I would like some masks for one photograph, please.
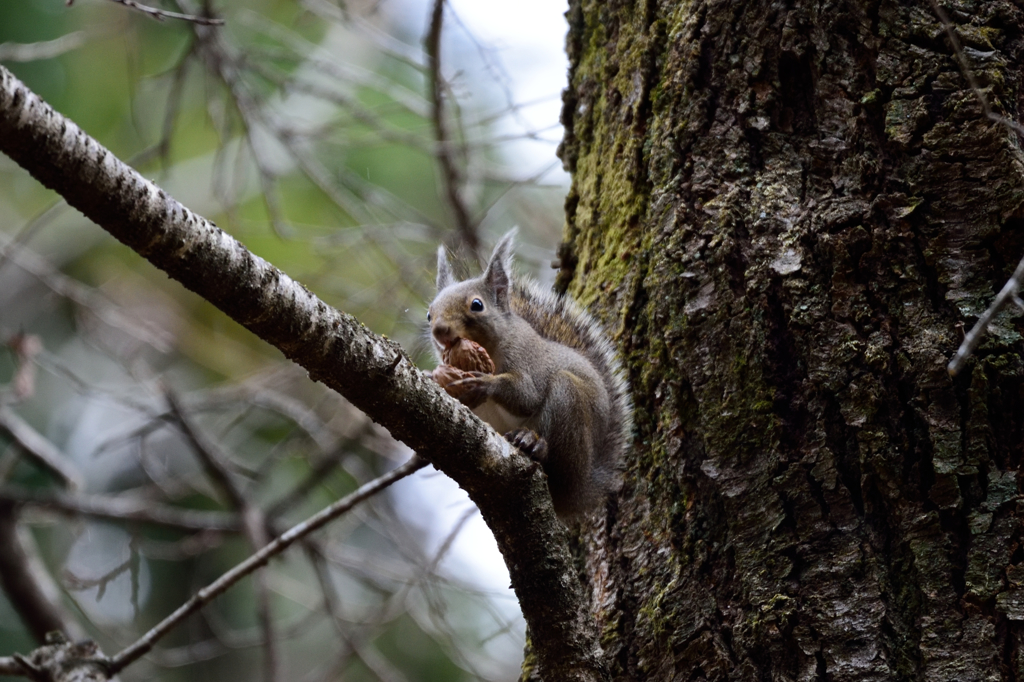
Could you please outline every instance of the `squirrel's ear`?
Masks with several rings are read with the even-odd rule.
[[[444,246],[439,246],[437,254],[437,269],[436,286],[438,293],[442,290],[455,282],[455,278],[450,264],[448,260]]]
[[[513,242],[518,229],[514,228],[505,234],[495,247],[483,276],[484,281],[489,285],[494,293],[496,303],[500,310],[506,311],[510,310],[509,299],[509,291],[511,286],[512,258]]]

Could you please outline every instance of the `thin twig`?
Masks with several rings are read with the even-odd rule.
[[[273,229],[281,239],[290,237],[293,233],[282,211],[278,192],[277,179],[271,160],[256,136],[256,123],[272,128],[264,119],[256,95],[244,84],[239,71],[238,59],[233,56],[221,39],[221,34],[203,26],[194,26],[193,31],[197,40],[195,47],[196,53],[208,69],[225,84],[242,119],[246,142],[256,168],[264,204]],[[192,3],[185,0],[176,0],[179,7],[187,11],[194,11]]]
[[[387,33],[374,23],[355,14],[343,12],[337,5],[323,0],[300,0],[301,7],[330,22],[351,26],[354,31],[358,32],[359,36],[372,42],[381,53],[418,71],[425,71],[421,53],[401,40]]]
[[[332,580],[327,562],[322,553],[315,548],[309,546],[307,553],[314,567],[323,596],[325,610],[329,616],[337,634],[352,653],[378,678],[384,682],[407,682],[407,678],[384,657],[374,649],[372,643],[365,641],[367,637],[355,638],[343,625],[343,620],[337,591]]]
[[[258,570],[253,575],[253,579],[257,601],[256,609],[259,626],[263,634],[263,644],[262,648],[264,667],[264,681],[269,682],[276,682],[279,678],[279,669],[278,642],[271,604],[271,597],[266,570]],[[253,538],[249,537],[252,544]]]
[[[66,611],[60,602],[60,592],[31,545],[24,542],[25,538],[18,532],[16,508],[9,504],[1,504],[0,509],[0,574],[0,585],[11,605],[20,616],[22,621],[39,643],[44,642],[46,634],[52,631],[60,631],[75,637],[82,636],[83,630]]]
[[[985,115],[989,119],[999,123],[1020,134],[1024,134],[1024,127],[1015,121],[994,112],[991,108],[989,102],[976,78],[963,50],[955,31],[954,27],[944,9],[938,4],[937,0],[930,0],[933,9],[943,25],[945,31],[950,40],[960,68],[969,85],[978,99]]]
[[[306,476],[287,493],[269,507],[268,517],[275,519],[300,502],[306,500],[309,493],[324,482],[328,474],[339,465],[340,460],[351,451],[351,443],[346,442],[341,444],[331,452],[314,463]]]
[[[86,31],[76,31],[52,40],[35,42],[31,43],[20,43],[8,42],[0,43],[0,61],[28,62],[33,61],[51,59],[78,48],[87,42],[89,35]]]
[[[347,94],[313,82],[299,80],[292,74],[284,74],[257,63],[253,63],[249,66],[253,71],[279,87],[286,93],[295,92],[309,95],[336,104],[349,113],[354,120],[364,125],[374,134],[382,140],[405,145],[430,154],[435,154],[431,141],[415,133],[407,131],[396,126],[388,127],[384,118],[358,102],[356,98]],[[352,128],[352,123],[345,121],[346,128]]]
[[[59,477],[62,483],[72,488],[81,488],[84,480],[81,473],[71,460],[64,455],[56,446],[6,406],[0,406],[0,432],[6,433],[26,452],[47,469]]]
[[[261,56],[274,61],[284,60],[290,63],[300,63],[341,83],[350,83],[362,90],[369,89],[385,96],[388,106],[397,105],[399,113],[408,112],[422,118],[427,118],[429,106],[420,93],[414,91],[373,71],[361,68],[354,64],[334,61],[335,56],[321,44],[311,42],[291,31],[283,29],[280,25],[258,20],[253,14],[243,14],[241,19],[256,30],[288,47],[281,48],[270,45],[253,46],[249,54]],[[365,36],[366,32],[361,32],[359,36]],[[425,71],[421,66],[415,69]]]
[[[450,605],[441,587],[443,583],[449,582],[437,572],[437,567],[447,553],[466,522],[479,511],[471,505],[462,515],[428,563],[416,548],[420,545],[408,533],[407,527],[402,524],[387,523],[387,519],[379,518],[387,524],[379,530],[391,537],[399,551],[404,554],[411,549],[418,555],[407,559],[422,569],[415,580],[404,587],[402,591],[407,592],[417,587],[429,607],[428,613],[430,626],[424,629],[433,633],[453,657],[453,662],[468,671],[476,678],[485,678],[474,662],[457,646],[458,636],[448,614]],[[415,617],[415,612],[409,613]],[[378,513],[383,510],[375,509]]]
[[[193,53],[194,44],[180,60],[175,69],[168,95],[160,140],[156,147],[158,155],[161,159],[165,168],[171,167],[170,152],[171,140],[181,107],[189,61]]]
[[[963,367],[979,343],[991,321],[1008,301],[1013,301],[1024,309],[1024,305],[1018,297],[1017,293],[1024,278],[1024,258],[1018,264],[1012,276],[1004,285],[989,308],[983,313],[974,326],[966,335],[956,354],[947,367],[949,374],[954,377]]]
[[[379,186],[371,185],[343,167],[337,169],[339,184],[333,174],[312,153],[297,142],[295,133],[275,120],[265,106],[252,94],[243,77],[243,64],[233,57],[217,35],[197,26],[194,31],[199,39],[198,54],[211,72],[225,84],[243,124],[248,149],[252,153],[271,225],[284,238],[293,232],[280,209],[276,194],[276,176],[269,157],[254,132],[264,130],[280,144],[309,180],[346,213],[358,222],[377,222],[376,215],[365,208],[379,206],[393,216],[423,222],[429,221],[425,215]],[[181,9],[190,10],[188,0],[177,0]],[[252,71],[259,71],[250,66],[245,66]]]
[[[322,418],[316,414],[316,410],[284,391],[284,383],[300,382],[306,378],[287,366],[274,368],[246,378],[239,382],[204,390],[187,396],[184,403],[191,409],[223,409],[225,405],[230,406],[243,402],[279,415],[292,422],[302,431],[322,450],[331,450],[335,445],[335,438],[328,431]]]
[[[226,458],[212,441],[202,434],[190,416],[183,409],[179,399],[172,390],[165,388],[165,396],[174,420],[199,459],[208,476],[227,499],[229,506],[239,512],[246,504],[243,494],[233,480],[223,462]]]
[[[156,8],[141,4],[133,0],[111,0],[111,1],[124,6],[144,13],[160,21],[167,19],[178,19],[202,25],[211,26],[220,26],[225,24],[224,19],[175,12]],[[75,0],[66,0],[66,5],[71,6]]]
[[[359,503],[427,465],[425,460],[415,456],[405,464],[370,482],[288,530],[196,594],[191,599],[134,643],[111,658],[107,662],[112,676],[149,651],[157,641],[175,627],[185,618],[201,608],[256,569],[267,564],[271,558],[279,554],[297,541],[322,527]]]
[[[444,105],[443,82],[441,74],[441,40],[445,0],[434,0],[429,28],[424,41],[425,50],[428,56],[429,76],[429,99],[431,103],[431,114],[436,140],[436,157],[441,169],[441,177],[448,203],[454,215],[457,230],[474,257],[479,257],[480,242],[476,229],[461,195],[462,175],[451,154],[449,135],[445,118]]]
[[[241,635],[221,631],[207,620],[215,634],[211,637],[180,646],[165,648],[156,647],[149,653],[149,659],[160,667],[171,668],[183,666],[212,659],[231,651],[237,651],[262,647],[264,643],[262,634],[245,633]],[[311,612],[297,618],[281,627],[281,639],[296,639],[321,624],[324,618],[323,613]]]
[[[29,490],[11,486],[0,486],[0,500],[34,509],[72,515],[82,515],[114,521],[158,525],[189,531],[226,533],[241,531],[242,526],[239,515],[225,512],[184,509],[158,504],[148,499],[47,491]]]
[[[123,332],[162,353],[169,353],[172,349],[168,334],[151,323],[126,314],[121,306],[99,290],[90,287],[61,272],[48,261],[22,244],[32,235],[29,231],[12,239],[0,234],[0,263],[8,260],[37,279],[56,294],[67,299],[86,310],[106,325]],[[53,215],[47,210],[35,220],[47,221]],[[66,204],[58,204],[53,207],[54,214],[66,209]]]
[[[1022,259],[1011,277],[1005,284],[993,302],[967,334],[947,368],[951,376],[958,374],[977,346],[991,321],[1010,299],[1024,309],[1024,305],[1017,296],[1024,274],[1024,259]],[[979,102],[987,118],[1003,125],[1013,132],[1024,135],[1024,126],[993,111],[985,94],[978,82],[963,50],[952,23],[944,9],[938,4],[938,0],[930,0],[933,9],[942,24],[951,44],[961,71]]]
[[[6,243],[0,244],[0,267],[4,264],[14,250],[22,248],[42,228],[49,224],[69,208],[64,200],[60,199],[49,206],[23,225]]]
[[[68,589],[74,591],[83,591],[95,587],[99,587],[96,597],[97,601],[102,599],[109,583],[131,569],[134,558],[129,551],[129,556],[106,572],[94,577],[82,577],[76,574],[69,569],[65,569],[62,576]]]
[[[454,542],[465,526],[467,522],[477,514],[478,510],[475,506],[471,506],[466,509],[453,526],[451,530],[438,549],[435,553],[428,567],[428,573],[435,573],[440,563],[450,550]]]
[[[267,545],[268,536],[265,516],[258,506],[250,502],[245,493],[230,475],[224,463],[226,457],[215,444],[201,433],[189,414],[185,412],[174,393],[168,389],[165,393],[171,412],[214,483],[228,499],[231,506],[241,515],[244,532],[254,552]],[[253,576],[257,600],[257,617],[264,634],[264,673],[267,682],[276,682],[278,669],[277,648],[269,592],[264,570],[258,570]]]

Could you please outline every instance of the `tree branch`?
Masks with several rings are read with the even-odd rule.
[[[11,504],[0,504],[0,582],[7,597],[29,631],[38,642],[44,642],[47,634],[56,631],[79,637],[84,633],[60,604],[60,593],[43,567],[39,559],[30,548],[24,545],[18,531],[16,510]]]
[[[948,363],[947,370],[951,376],[957,375],[972,355],[992,320],[1008,302],[1012,301],[1024,310],[1024,304],[1018,296],[1018,292],[1024,278],[1024,258],[1018,264],[1012,276],[1004,285],[992,303],[979,318],[975,324],[967,334],[952,360]]]
[[[405,464],[368,483],[282,534],[201,590],[173,613],[158,624],[132,645],[110,658],[108,668],[112,676],[149,651],[157,641],[184,619],[227,590],[239,580],[259,568],[266,565],[270,558],[279,554],[290,546],[349,510],[356,504],[412,473],[427,465],[425,460],[415,457]]]
[[[72,461],[68,458],[52,443],[6,406],[0,405],[0,431],[5,432],[27,453],[37,462],[56,475],[63,484],[75,489],[81,488],[83,481],[82,475]]]
[[[0,61],[10,61],[26,62],[51,59],[81,47],[87,41],[88,35],[86,31],[75,31],[53,40],[36,42],[24,44],[11,42],[0,43]]]
[[[1005,284],[990,306],[983,313],[972,328],[966,335],[955,355],[947,365],[947,371],[952,376],[956,376],[962,369],[975,350],[992,320],[1008,301],[1013,301],[1024,310],[1024,304],[1017,294],[1024,277],[1024,258],[1018,264],[1012,276]],[[963,50],[955,29],[944,9],[938,4],[937,0],[930,0],[933,10],[941,22],[953,49],[962,74],[968,82],[987,118],[1003,125],[1010,131],[1024,136],[1024,128],[1020,124],[993,111],[983,90],[978,82]]]
[[[480,244],[477,232],[461,193],[462,175],[452,156],[450,138],[445,117],[444,105],[443,80],[441,74],[441,40],[443,21],[444,0],[434,0],[429,27],[424,41],[425,51],[428,57],[429,75],[429,91],[431,107],[431,116],[436,138],[435,155],[440,166],[442,184],[460,236],[475,258],[480,257]]]
[[[13,657],[0,657],[0,675],[11,676],[23,676],[26,672],[23,666]]]
[[[417,369],[397,343],[373,334],[351,316],[335,310],[204,218],[196,215],[122,162],[70,121],[55,111],[0,65],[0,150],[104,229],[306,369],[311,377],[334,389],[468,491],[497,539],[526,619],[540,668],[548,680],[607,680],[593,621],[567,546],[565,529],[554,515],[544,475],[533,462],[515,453],[509,444]]]
[[[225,23],[223,19],[197,15],[187,14],[164,10],[141,4],[133,0],[110,0],[113,2],[146,14],[159,21],[169,18],[182,20],[200,25],[219,26]],[[69,6],[73,4],[74,0],[66,0],[66,4]]]
[[[239,515],[226,512],[193,510],[157,504],[151,500],[120,496],[116,497],[78,493],[46,492],[27,490],[11,486],[0,486],[0,501],[10,502],[19,505],[71,515],[84,515],[114,521],[160,525],[187,531],[239,532],[243,529]]]
[[[38,682],[106,682],[109,678],[102,658],[98,646],[90,640],[72,643],[58,633],[50,633],[47,637],[47,644],[36,649],[28,656],[15,654],[11,659],[0,659],[0,664],[5,664],[9,660],[13,661],[14,665],[6,668],[14,670],[15,674],[22,675]]]
[[[245,535],[253,551],[257,551],[268,543],[266,519],[261,509],[250,501],[242,489],[231,476],[224,462],[226,458],[214,442],[205,437],[182,406],[173,391],[166,389],[165,395],[175,419],[215,485],[227,498],[231,507],[241,515]],[[253,580],[257,601],[257,618],[264,635],[264,673],[266,682],[276,682],[278,669],[277,645],[270,601],[270,593],[264,572],[261,568],[254,573]]]

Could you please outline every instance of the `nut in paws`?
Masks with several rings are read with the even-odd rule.
[[[442,359],[444,363],[458,369],[470,372],[477,372],[485,374],[493,374],[495,370],[495,365],[486,350],[480,344],[465,338],[461,338],[444,351]]]

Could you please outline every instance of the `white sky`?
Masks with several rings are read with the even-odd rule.
[[[509,86],[514,102],[527,105],[518,112],[534,131],[542,131],[541,135],[549,144],[526,141],[512,145],[511,153],[537,169],[556,161],[555,150],[562,136],[562,129],[559,123],[562,90],[566,87],[568,63],[564,48],[567,25],[564,16],[568,2],[555,0],[448,0],[455,16],[484,48],[489,48],[509,79]],[[523,132],[511,117],[506,117],[504,134],[514,134]],[[565,179],[560,163],[556,163],[557,172],[546,180]],[[452,61],[467,61],[471,61],[471,54],[452,55]],[[470,46],[461,46],[456,51],[461,52]]]
[[[511,100],[522,107],[513,115],[505,115],[497,125],[497,135],[518,137],[528,130],[537,133],[543,140],[521,140],[509,143],[502,148],[515,166],[512,171],[527,177],[553,164],[554,170],[542,179],[547,183],[568,184],[568,177],[554,153],[563,134],[559,121],[562,91],[566,86],[568,63],[564,48],[567,26],[564,14],[567,9],[567,0],[448,0],[445,11],[442,63],[443,74],[461,101],[479,102],[488,113],[502,109],[505,98],[502,87],[507,89]],[[382,7],[398,21],[407,22],[414,36],[424,35],[432,3],[425,0],[393,0]]]

